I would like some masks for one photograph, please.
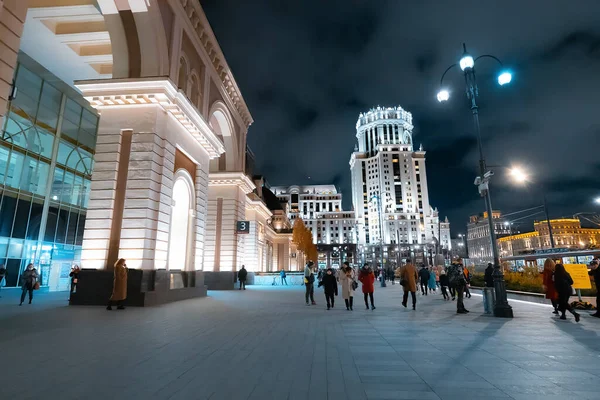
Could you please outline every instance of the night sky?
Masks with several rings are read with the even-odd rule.
[[[568,216],[581,211],[600,211],[592,199],[600,193],[600,0],[562,1],[449,1],[311,0],[202,0],[201,2],[255,121],[248,132],[248,143],[256,155],[257,169],[273,185],[334,183],[343,191],[345,208],[351,208],[349,158],[356,142],[355,126],[359,113],[376,106],[400,106],[413,113],[415,147],[422,143],[426,152],[430,202],[451,219],[453,236],[464,230],[469,215],[483,211],[484,204],[472,182],[477,174],[477,146],[460,69],[445,79],[453,90],[450,101],[441,105],[436,98],[440,78],[446,67],[460,59],[464,41],[472,55],[494,54],[513,70],[513,81],[508,88],[496,85],[497,65],[488,60],[477,64],[483,143],[488,165],[498,166],[491,189],[494,208],[507,213],[541,204],[543,191],[547,193],[551,217]],[[530,171],[533,184],[521,188],[510,184],[504,166],[520,165]]]

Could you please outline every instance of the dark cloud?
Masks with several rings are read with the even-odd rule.
[[[542,54],[542,59],[550,61],[555,61],[564,57],[569,57],[571,51],[580,51],[586,56],[593,58],[600,59],[600,35],[594,33],[589,31],[578,31],[567,34],[565,37]]]
[[[494,207],[508,212],[541,204],[542,194],[546,192],[552,216],[568,215],[593,208],[590,198],[599,194],[598,138],[600,134],[597,94],[600,90],[600,24],[600,3],[596,0],[563,1],[507,0],[501,2],[463,1],[458,8],[455,3],[430,0],[415,2],[356,0],[257,0],[245,3],[235,0],[202,0],[202,4],[255,120],[247,138],[256,155],[258,168],[272,184],[334,183],[343,189],[346,208],[351,206],[349,158],[356,142],[355,125],[358,114],[378,105],[399,105],[413,113],[415,146],[423,145],[426,151],[430,202],[451,219],[454,232],[464,231],[468,215],[481,212],[485,207],[473,183],[477,170],[479,156],[461,71],[449,73],[445,82],[451,92],[451,101],[440,105],[435,99],[440,77],[446,67],[460,58],[463,41],[474,55],[495,54],[515,73],[512,85],[500,88],[494,81],[500,66],[490,59],[478,63],[479,103],[484,152],[489,165],[497,166],[492,188]],[[513,164],[529,169],[533,183],[527,189],[510,183],[504,171]]]

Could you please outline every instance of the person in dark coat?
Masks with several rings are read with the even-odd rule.
[[[554,281],[556,290],[558,294],[558,306],[559,310],[562,314],[559,318],[565,320],[566,316],[565,314],[567,310],[574,315],[576,323],[580,321],[580,315],[575,311],[573,309],[569,303],[569,299],[572,294],[572,287],[573,281],[570,275],[565,269],[563,264],[556,264],[555,266]]]
[[[596,306],[597,310],[594,314],[590,315],[594,317],[600,318],[600,266],[598,260],[595,260],[590,263],[591,270],[589,271],[589,275],[593,277],[595,284],[597,293],[596,296]]]
[[[494,287],[493,272],[494,268],[492,263],[488,263],[487,267],[485,270],[484,279],[486,288],[487,287]]]
[[[424,265],[423,264],[418,274],[420,281],[420,286],[422,294],[427,295],[428,293],[428,284],[430,276],[430,273]]]
[[[374,301],[374,286],[375,276],[372,270],[368,265],[369,264],[364,264],[363,268],[360,271],[358,279],[362,282],[362,290],[367,311],[369,308],[368,298],[370,298],[371,306],[371,310],[375,310]]]
[[[327,304],[327,310],[330,310],[330,308],[334,308],[334,296],[338,296],[338,289],[337,280],[334,272],[331,267],[326,270],[321,283],[324,288],[325,295]]]
[[[445,270],[441,270],[439,277],[439,281],[444,300],[450,300],[450,297],[447,291],[447,289],[449,286],[449,282],[448,277]]]
[[[36,289],[36,283],[38,283],[38,278],[39,276],[36,269],[34,267],[33,263],[27,264],[26,270],[22,273],[21,277],[22,285],[22,292],[20,300],[20,307],[23,303],[27,292],[29,293],[29,304],[33,303],[32,302],[33,296],[33,290]]]
[[[246,286],[247,272],[244,265],[242,265],[242,267],[238,273],[238,279],[240,283],[239,291],[240,290],[246,290]]]
[[[78,276],[80,271],[80,267],[76,264],[72,269],[69,275],[71,279],[70,290],[70,294],[74,293],[76,290],[76,286],[78,282]]]
[[[112,310],[112,305],[117,304],[117,309],[121,310],[125,309],[123,303],[127,296],[127,292],[128,270],[126,264],[126,260],[121,257],[114,265],[114,270],[113,291],[106,308],[108,310]]]

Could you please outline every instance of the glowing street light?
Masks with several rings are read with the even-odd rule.
[[[597,196],[594,200],[594,201],[596,204],[600,204],[600,195],[598,198]]]
[[[524,170],[519,167],[513,167],[509,169],[509,174],[513,179],[513,181],[519,184],[530,183],[529,176]],[[540,186],[543,193],[543,206],[549,233],[550,242],[551,248],[555,248],[555,243],[553,235],[553,232],[549,216],[547,201],[546,195],[542,185],[538,184]]]
[[[528,178],[528,176],[526,172],[519,167],[514,167],[509,170],[510,175],[516,183],[523,183],[527,182]]]
[[[449,98],[449,94],[448,90],[443,89],[439,91],[437,95],[437,99],[439,102],[443,102],[448,100]]]
[[[463,44],[464,52],[462,57],[459,62],[459,63],[461,70],[465,71],[467,69],[472,69],[474,66],[475,61],[471,55],[466,51],[466,46],[467,45]]]
[[[498,77],[498,84],[502,86],[511,82],[512,78],[512,74],[510,72],[506,71],[503,71]]]

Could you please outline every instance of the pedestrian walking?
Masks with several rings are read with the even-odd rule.
[[[247,271],[244,264],[241,268],[237,275],[239,282],[240,285],[239,290],[246,290]]]
[[[554,309],[553,314],[559,314],[558,307],[558,294],[555,287],[554,276],[555,266],[555,262],[551,258],[547,258],[544,263],[544,267],[542,277],[543,289],[545,294],[545,298],[550,300],[552,305]]]
[[[112,310],[112,305],[117,305],[117,309],[121,310],[125,309],[123,303],[127,296],[127,292],[128,270],[126,264],[126,260],[121,257],[114,265],[114,270],[113,289],[112,294],[108,302],[106,309],[108,310]]]
[[[356,276],[354,269],[350,267],[349,262],[345,262],[340,272],[339,276],[339,280],[342,286],[342,296],[345,302],[347,310],[353,310],[353,298],[354,292],[357,287]]]
[[[435,272],[432,267],[430,271],[429,270],[430,274],[428,284],[430,292],[436,292],[437,284],[436,280],[436,276]]]
[[[439,281],[444,300],[450,300],[450,297],[447,290],[449,285],[448,277],[445,270],[442,269],[440,273],[440,281]]]
[[[322,287],[323,285],[327,304],[327,310],[330,310],[330,308],[334,308],[334,296],[338,296],[338,287],[336,278],[333,269],[329,267],[323,277],[322,282]]]
[[[285,282],[286,287],[288,285],[287,282],[286,275],[286,271],[285,273],[284,269],[281,269],[280,274],[281,279],[281,283],[282,287]]]
[[[78,276],[80,271],[80,267],[77,265],[73,266],[69,275],[71,280],[70,285],[70,295],[76,292],[76,286],[78,282]]]
[[[591,269],[588,274],[593,277],[595,284],[597,293],[596,294],[596,311],[593,315],[592,313],[591,316],[600,318],[600,266],[598,260],[593,260],[590,264]]]
[[[554,281],[555,287],[558,294],[558,308],[561,313],[560,319],[565,320],[566,316],[565,314],[567,310],[574,315],[576,323],[580,321],[580,315],[573,309],[569,303],[569,299],[573,292],[573,288],[572,287],[573,281],[570,275],[566,270],[563,264],[555,264]]]
[[[362,290],[364,298],[365,305],[367,310],[369,310],[368,298],[370,298],[371,310],[375,310],[374,301],[374,284],[375,278],[374,274],[372,270],[368,265],[369,264],[364,264],[359,274],[359,279],[362,284]]]
[[[39,289],[39,275],[37,271],[34,267],[33,263],[29,263],[24,271],[21,276],[22,290],[19,307],[24,303],[25,297],[28,292],[29,295],[29,304],[33,303],[32,302],[33,296],[33,291]]]
[[[427,295],[428,293],[428,285],[430,274],[426,267],[423,264],[418,274],[420,282],[420,286],[422,295]]]
[[[463,301],[465,290],[467,280],[464,273],[464,267],[462,263],[462,259],[458,257],[447,269],[447,273],[449,281],[450,287],[454,288],[457,299],[457,314],[465,314],[469,312],[465,307]],[[454,301],[454,294],[453,299]]]
[[[314,300],[314,282],[315,280],[313,267],[314,265],[313,261],[308,261],[305,267],[304,272],[305,294],[305,301],[307,306],[311,305],[316,305],[316,302]],[[310,303],[308,302],[310,297]]]
[[[439,266],[438,267],[434,269],[435,275],[435,279],[437,287],[440,287],[440,272],[442,268],[443,267]]]
[[[418,275],[415,267],[408,258],[405,266],[401,268],[400,273],[400,285],[402,285],[404,291],[402,304],[405,308],[407,307],[408,295],[409,291],[411,293],[412,299],[413,310],[416,310],[416,295]]]
[[[467,267],[463,267],[463,270],[466,281],[465,288],[465,294],[467,298],[471,298],[470,290],[469,290],[471,278],[470,272]]]
[[[485,286],[490,288],[494,287],[493,273],[494,269],[492,263],[488,263],[487,267],[484,272],[484,278]]]
[[[6,269],[3,264],[0,264],[0,291],[1,289],[1,288],[6,286]],[[1,295],[0,297],[1,299]]]

